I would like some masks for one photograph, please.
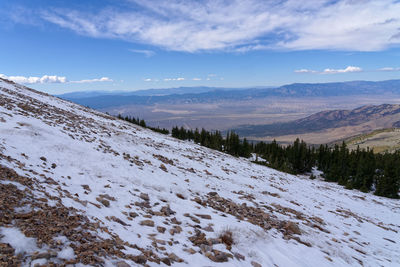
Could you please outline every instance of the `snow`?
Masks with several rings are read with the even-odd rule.
[[[58,186],[72,195],[77,194],[81,201],[88,201],[86,206],[63,193],[62,198],[63,205],[77,209],[94,221],[99,220],[111,233],[116,234],[124,241],[144,247],[152,248],[152,240],[147,237],[155,234],[157,239],[178,241],[172,246],[166,246],[167,252],[174,253],[183,259],[184,263],[175,263],[176,266],[220,266],[200,253],[190,254],[182,250],[189,247],[199,251],[188,239],[193,231],[193,222],[182,214],[210,214],[213,220],[200,220],[200,226],[205,227],[211,223],[215,232],[207,233],[207,237],[217,237],[222,230],[231,229],[234,234],[234,244],[231,251],[245,255],[245,260],[230,259],[226,266],[251,266],[251,260],[266,266],[339,266],[358,265],[358,259],[366,266],[400,266],[400,205],[398,201],[346,189],[335,184],[302,176],[294,176],[252,163],[245,159],[237,158],[199,146],[191,142],[180,141],[125,122],[113,119],[93,110],[50,96],[36,93],[18,85],[13,85],[0,80],[0,95],[10,102],[48,104],[40,107],[41,114],[31,113],[23,114],[21,108],[16,106],[10,110],[0,104],[0,153],[17,160],[20,164],[0,158],[0,164],[14,169],[21,175],[29,176],[38,181],[44,181],[44,175],[56,181],[59,185],[43,184],[50,195],[59,196]],[[245,220],[240,221],[232,215],[196,204],[191,198],[204,196],[211,191],[216,191],[222,197],[239,204],[244,203],[252,207],[279,205],[303,213],[307,218],[316,217],[323,219],[325,232],[305,224],[303,220],[289,212],[285,214],[273,207],[273,213],[278,219],[298,223],[302,232],[300,239],[313,245],[308,247],[292,239],[285,240],[281,232],[273,229],[267,231]],[[182,222],[183,231],[172,236],[169,232],[158,233],[155,227],[140,226],[146,212],[135,206],[134,202],[141,202],[140,193],[148,193],[152,210],[157,211],[167,203],[175,213],[175,217]],[[2,227],[2,242],[9,243],[19,251],[37,251],[35,240],[25,237],[18,229]],[[102,193],[115,198],[108,207],[99,208],[89,203],[99,203],[96,199]],[[58,254],[58,258],[71,259],[77,255],[63,238],[65,246]],[[164,224],[165,216],[152,216],[155,225],[170,228]],[[253,202],[232,192],[242,191],[255,197]],[[137,212],[139,216],[129,221],[125,212]],[[124,252],[138,256],[139,251],[126,247]],[[163,163],[156,155],[172,160],[173,164]],[[122,220],[126,225],[107,219],[113,216]],[[229,252],[223,245],[215,245],[218,250]],[[109,237],[107,233],[99,231],[98,236]],[[177,198],[176,193],[182,194],[185,199]],[[131,154],[129,159],[124,158],[124,154]],[[82,185],[88,185],[91,190],[86,190]],[[162,163],[168,171],[160,169]],[[112,264],[113,260],[107,259],[108,264]],[[37,176],[28,170],[36,171]],[[46,162],[39,158],[45,156]],[[56,168],[50,167],[55,162]],[[147,262],[152,267],[155,263]]]
[[[10,228],[0,227],[0,237],[2,237],[0,240],[1,243],[7,243],[11,245],[15,250],[15,254],[26,253],[31,253],[39,250],[36,244],[36,240],[33,238],[29,238],[24,235],[18,228]]]
[[[73,259],[75,258],[75,254],[73,249],[70,247],[68,246],[64,248],[59,252],[58,253],[58,258],[69,260]]]

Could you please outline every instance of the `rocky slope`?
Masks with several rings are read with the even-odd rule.
[[[162,265],[185,266],[345,266],[352,265],[375,266],[400,265],[400,204],[398,200],[391,200],[344,189],[336,185],[283,173],[189,143],[164,136],[86,108],[30,89],[5,80],[0,81],[0,266],[31,266],[37,265],[62,266],[155,266]]]

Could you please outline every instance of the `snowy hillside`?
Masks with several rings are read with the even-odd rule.
[[[31,266],[47,263],[106,266],[168,265],[179,266],[317,266],[400,266],[400,202],[355,191],[346,190],[335,184],[289,175],[187,142],[174,139],[85,108],[4,80],[0,80],[0,264]]]

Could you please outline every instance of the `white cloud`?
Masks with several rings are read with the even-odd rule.
[[[194,78],[191,80],[196,81],[201,81],[203,79],[199,78]]]
[[[35,77],[15,76],[7,76],[3,74],[0,74],[0,77],[6,79],[13,81],[17,83],[26,84],[31,84],[58,83],[65,83],[67,82],[67,78],[62,76],[50,75],[45,75],[41,77]]]
[[[150,57],[155,55],[155,52],[150,50],[142,50],[134,49],[130,49],[128,50],[134,53],[137,53],[145,55],[146,57]]]
[[[330,69],[328,68],[321,72],[323,74],[328,74],[345,73],[358,72],[362,72],[362,69],[359,67],[353,66],[349,66],[344,69]]]
[[[84,35],[99,38],[115,38],[160,47],[168,50],[192,52],[215,50],[247,52],[251,50],[270,49],[306,50],[312,49],[362,51],[376,51],[400,45],[400,2],[396,0],[369,0],[359,1],[341,0],[333,1],[329,0],[307,1],[290,0],[276,1],[241,0],[226,1],[222,0],[188,1],[172,0],[168,1],[158,0],[149,1],[141,0],[129,0],[122,10],[115,8],[106,8],[96,13],[71,9],[49,10],[40,14],[44,20]]]
[[[57,83],[82,83],[103,82],[109,82],[113,81],[113,80],[107,77],[103,77],[99,79],[82,80],[76,81],[68,81],[67,77],[62,76],[50,75],[45,75],[41,77],[36,77],[14,76],[7,76],[3,74],[0,74],[0,78],[8,79],[17,83],[24,84],[36,84]]]
[[[349,66],[343,69],[335,69],[327,68],[322,71],[319,71],[307,69],[302,69],[296,70],[293,72],[298,73],[304,73],[323,74],[331,74],[346,73],[361,72],[363,71],[362,68],[354,66]]]

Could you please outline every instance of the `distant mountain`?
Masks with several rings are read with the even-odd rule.
[[[160,103],[176,104],[199,103],[213,103],[230,100],[231,101],[238,101],[256,99],[260,99],[270,97],[322,97],[341,96],[364,95],[372,95],[393,94],[400,95],[400,80],[389,80],[380,82],[360,81],[329,83],[317,83],[313,84],[307,83],[298,83],[282,86],[275,88],[268,87],[262,88],[257,87],[251,88],[227,88],[205,87],[184,87],[168,89],[156,89],[144,90],[133,92],[119,92],[113,93],[107,92],[102,95],[96,92],[91,95],[90,93],[73,93],[61,95],[59,97],[90,107],[100,109],[129,105],[152,105]]]
[[[337,110],[323,111],[304,118],[289,122],[263,125],[245,125],[234,130],[242,136],[263,137],[278,137],[287,136],[293,138],[297,136],[304,137],[312,133],[317,133],[321,136],[327,136],[324,143],[332,141],[330,138],[335,137],[338,139],[359,134],[378,129],[396,127],[400,126],[400,105],[383,104],[381,105],[367,105],[351,110]],[[339,130],[343,130],[344,137],[337,133]]]
[[[212,91],[231,91],[247,89],[248,88],[233,88],[215,87],[211,87],[202,86],[198,87],[179,87],[175,88],[155,89],[149,89],[133,91],[84,91],[74,92],[62,94],[56,96],[66,99],[77,99],[82,98],[95,97],[107,95],[122,96],[162,96],[171,95],[178,94],[176,95],[189,94],[197,94],[204,93]],[[273,88],[265,86],[266,87],[254,87],[261,89]]]

